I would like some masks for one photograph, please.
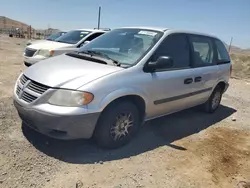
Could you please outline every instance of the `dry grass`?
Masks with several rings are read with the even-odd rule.
[[[233,53],[231,54],[230,54],[233,65],[233,67],[232,76],[237,78],[244,79],[250,79],[250,54]]]

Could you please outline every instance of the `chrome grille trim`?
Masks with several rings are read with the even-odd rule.
[[[27,103],[29,103],[33,102],[37,99],[45,92],[49,89],[50,89],[50,87],[43,85],[30,79],[24,75],[22,75],[19,80],[16,87],[16,93],[19,98]]]
[[[27,88],[37,93],[42,94],[50,88],[48,87],[43,85],[32,81],[28,86]]]
[[[19,95],[21,89],[20,86],[17,86],[16,90],[16,94]]]
[[[23,100],[29,103],[30,103],[37,99],[38,98],[30,94],[25,91],[24,90],[22,97]]]
[[[22,75],[22,77],[20,78],[20,82],[23,86],[28,80],[28,78],[26,76]]]

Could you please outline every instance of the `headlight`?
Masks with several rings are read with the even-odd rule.
[[[52,95],[48,102],[51,104],[61,106],[73,107],[77,107],[89,104],[94,98],[94,95],[90,93],[86,92],[79,91],[67,90],[59,89]]]
[[[45,57],[49,57],[53,56],[54,52],[55,51],[51,50],[40,49],[37,53],[37,55],[40,55]]]

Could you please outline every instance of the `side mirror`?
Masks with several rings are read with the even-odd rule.
[[[144,67],[144,71],[147,72],[154,72],[156,70],[165,69],[172,68],[174,63],[173,64],[173,59],[171,57],[167,56],[160,56],[157,60],[156,62],[150,62]]]

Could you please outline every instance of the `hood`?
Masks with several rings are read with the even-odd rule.
[[[46,41],[36,43],[29,45],[29,48],[36,49],[36,50],[43,49],[54,50],[58,48],[68,47],[72,47],[74,45],[72,44],[62,43],[53,41],[49,41],[45,40]]]
[[[63,54],[63,55],[56,56],[39,62],[26,69],[23,74],[32,80],[45,85],[52,87],[57,87],[71,89],[77,89],[82,86],[92,81],[101,77],[120,70],[123,70],[123,68],[119,67],[101,64],[93,62],[72,57]]]
[[[26,42],[28,43],[27,44],[31,45],[40,43],[48,41],[46,40],[30,40]]]

